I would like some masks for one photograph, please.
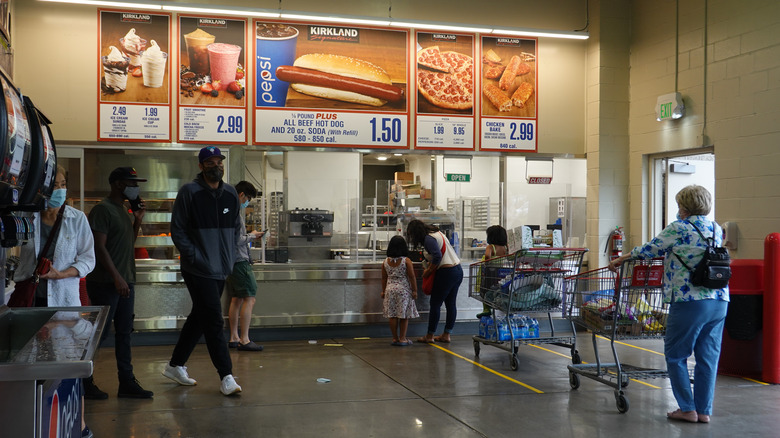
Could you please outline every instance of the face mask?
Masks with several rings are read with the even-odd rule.
[[[128,186],[124,189],[123,193],[126,198],[131,201],[138,199],[140,192],[140,187],[134,187]]]
[[[66,199],[67,189],[57,189],[53,190],[48,203],[48,207],[58,207],[62,206]]]
[[[220,181],[224,174],[224,170],[216,166],[207,168],[203,171],[204,175],[208,179],[212,181]]]
[[[247,200],[245,201],[241,204],[242,209],[243,208],[249,207],[248,206],[250,202],[251,201]]]

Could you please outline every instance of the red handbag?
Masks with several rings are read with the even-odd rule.
[[[434,282],[435,272],[427,276],[428,277],[423,277],[422,286],[422,290],[425,295],[431,295],[433,288]],[[443,256],[446,251],[446,242],[443,241],[442,249],[441,252]],[[446,238],[442,233],[442,238],[446,240]]]
[[[14,290],[7,304],[8,307],[32,307],[34,302],[35,292],[40,281],[40,276],[50,271],[52,262],[43,255],[47,254],[54,237],[57,233],[61,224],[65,205],[63,204],[58,213],[55,223],[44,247],[39,256],[38,262],[32,276],[30,278],[15,283]]]

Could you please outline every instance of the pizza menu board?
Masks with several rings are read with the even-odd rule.
[[[537,151],[536,127],[537,123],[537,73],[536,52],[537,40],[512,37],[483,36],[481,44],[481,89],[480,150],[504,150]]]
[[[409,31],[405,30],[338,26],[330,24],[301,24],[271,21],[254,20],[255,85],[255,144],[316,146],[367,146],[375,148],[409,148],[409,101],[408,78]]]
[[[98,77],[99,107],[98,140],[161,141],[171,141],[170,113],[171,107],[170,91],[170,14],[151,14],[139,12],[118,12],[100,10],[99,15],[99,73]]]
[[[417,45],[415,74],[417,93],[416,130],[416,149],[439,149],[474,150],[474,144],[474,36],[442,33],[416,32]]]
[[[247,106],[246,85],[246,21],[211,17],[193,17],[179,16],[178,87],[179,102],[178,135],[179,141],[185,143],[247,143],[246,127]]]

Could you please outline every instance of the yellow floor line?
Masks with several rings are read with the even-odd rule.
[[[618,344],[638,349],[644,351],[659,355],[664,356],[664,354],[659,352],[641,347],[623,342],[615,341],[616,344]],[[607,338],[599,335],[597,335],[598,338],[609,341],[610,339]]]
[[[450,354],[466,361],[489,372],[526,388],[535,392],[539,394],[543,394],[544,392],[540,390],[529,385],[507,376],[489,368],[483,365],[473,361],[452,351],[435,344],[428,344]]]
[[[763,385],[771,385],[768,383],[764,382],[753,379],[746,377],[741,377],[742,379],[755,383]]]

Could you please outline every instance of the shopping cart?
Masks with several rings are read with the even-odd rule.
[[[577,390],[580,385],[580,375],[614,387],[617,408],[620,413],[628,412],[629,403],[623,391],[631,379],[668,378],[666,370],[639,367],[620,363],[615,345],[615,340],[662,338],[665,334],[668,305],[663,303],[662,285],[663,271],[663,259],[647,260],[625,260],[616,274],[606,267],[567,277],[569,283],[564,314],[573,322],[591,331],[596,364],[568,364],[570,387]],[[597,335],[609,338],[615,363],[602,363],[597,346]]]
[[[491,316],[481,318],[479,335],[473,337],[475,356],[479,356],[481,344],[491,345],[509,352],[511,369],[517,371],[519,346],[523,344],[553,344],[570,348],[573,363],[580,363],[579,355],[574,347],[575,331],[573,322],[560,318],[552,318],[551,311],[563,309],[565,277],[578,274],[586,249],[552,248],[520,250],[512,254],[470,264],[469,296],[487,305],[491,310]],[[547,313],[539,322],[533,317],[526,318],[526,313]]]

